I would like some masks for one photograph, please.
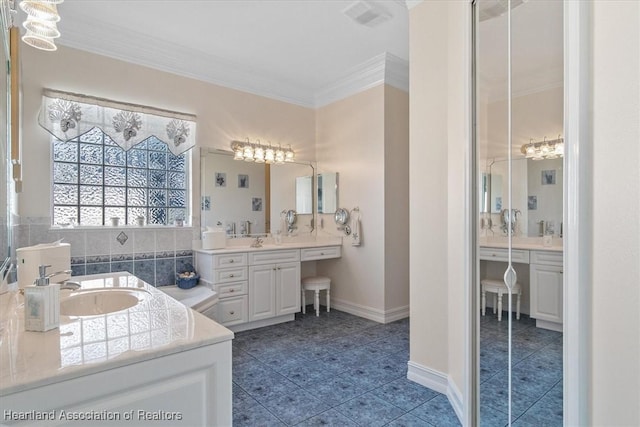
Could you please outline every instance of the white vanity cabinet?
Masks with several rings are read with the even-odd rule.
[[[197,250],[195,258],[196,268],[201,277],[201,282],[211,287],[219,293],[218,311],[218,322],[236,331],[240,331],[293,320],[295,313],[301,311],[301,262],[341,258],[341,245],[334,244],[322,246],[313,244],[308,245],[302,244],[298,247],[252,248],[243,253],[236,249],[211,251]]]
[[[300,274],[300,251],[296,250],[257,252],[249,254],[249,321],[254,321],[300,312],[300,291],[301,287]]]
[[[562,331],[563,313],[563,256],[562,252],[541,251],[531,251],[530,259],[531,317],[536,318],[538,326],[544,327],[550,329]]]

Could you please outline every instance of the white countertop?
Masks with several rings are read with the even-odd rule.
[[[549,251],[562,252],[563,250],[562,238],[553,238],[551,246],[545,246],[542,241],[542,237],[514,237],[512,241],[512,249]],[[495,248],[508,248],[508,242],[506,237],[500,236],[496,237],[481,237],[479,240],[480,247]]]
[[[192,310],[173,298],[127,272],[74,277],[74,281],[81,282],[81,289],[120,287],[144,288],[151,294],[137,305],[128,309],[101,315],[89,316],[60,316],[60,328],[44,332],[25,332],[24,327],[24,297],[17,291],[10,291],[0,296],[0,396],[163,356],[203,346],[230,340],[234,337],[232,332],[210,319]],[[69,291],[61,290],[61,297]]]
[[[278,244],[271,243],[268,239],[261,247],[257,248],[250,247],[250,243],[254,239],[242,239],[245,241],[239,244],[233,241],[228,241],[226,248],[212,250],[198,249],[194,251],[209,254],[222,254],[244,252],[269,251],[277,250],[298,249],[323,247],[334,246],[341,246],[342,244],[341,238],[337,238],[335,239],[328,239],[301,241],[285,242]]]

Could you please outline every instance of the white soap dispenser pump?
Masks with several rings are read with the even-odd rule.
[[[25,302],[24,306],[25,314],[25,331],[33,331],[42,332],[57,328],[59,325],[59,315],[60,307],[59,296],[60,284],[49,284],[49,277],[46,273],[46,269],[51,265],[39,265],[39,277],[35,280],[33,285],[25,287],[24,292]]]

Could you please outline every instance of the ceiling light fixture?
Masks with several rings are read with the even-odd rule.
[[[521,150],[525,157],[534,160],[552,159],[559,158],[564,156],[564,139],[559,135],[557,139],[547,141],[545,136],[544,141],[535,142],[531,141],[530,143],[522,145]]]
[[[249,137],[245,142],[239,141],[231,141],[231,148],[234,154],[234,160],[243,160],[249,162],[272,164],[282,164],[286,162],[293,162],[295,159],[295,154],[290,145],[287,149],[283,149],[280,145],[276,148],[269,143],[268,145],[264,145],[258,140],[254,143],[250,142]]]
[[[57,28],[57,22],[61,21],[56,6],[65,0],[22,0],[19,5],[22,10],[28,15],[23,25],[27,32],[22,36],[22,40],[27,44],[38,49],[49,51],[55,51],[57,48],[53,39],[60,37],[60,33]]]

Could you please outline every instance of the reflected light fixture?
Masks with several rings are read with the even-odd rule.
[[[521,150],[525,157],[534,160],[552,159],[559,158],[564,156],[564,139],[559,135],[557,139],[547,141],[546,136],[542,141],[534,142],[531,139],[530,143],[522,145]]]
[[[282,164],[286,162],[293,162],[295,159],[295,154],[290,145],[284,150],[279,144],[277,148],[275,148],[269,142],[268,145],[264,145],[258,140],[254,143],[250,142],[249,137],[245,142],[239,141],[231,141],[231,147],[234,154],[234,160],[242,160],[250,162],[273,164]]]
[[[53,39],[60,37],[60,33],[57,28],[57,22],[61,21],[56,6],[65,0],[22,0],[19,4],[20,8],[28,15],[23,25],[27,32],[21,37],[25,43],[35,48],[47,51],[55,51],[57,48]]]

